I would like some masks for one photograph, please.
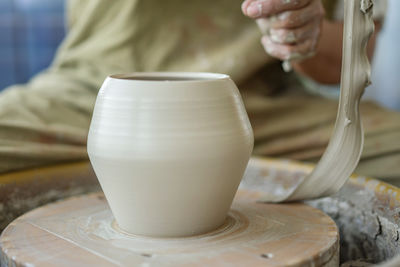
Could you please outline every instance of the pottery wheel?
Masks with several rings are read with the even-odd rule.
[[[257,202],[258,194],[250,190],[240,189],[235,199],[231,210],[224,224],[213,232],[193,237],[170,239],[161,239],[130,235],[119,230],[102,192],[75,197],[38,208],[20,217],[10,224],[3,232],[0,239],[0,262],[7,266],[127,266],[270,266],[338,266],[339,255],[338,230],[334,222],[326,215],[320,211],[304,204],[266,204]]]

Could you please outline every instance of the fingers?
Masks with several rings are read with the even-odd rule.
[[[313,54],[316,49],[318,38],[313,38],[315,37],[305,39],[303,42],[292,44],[294,45],[283,43],[279,43],[272,40],[270,36],[264,35],[261,41],[263,45],[266,52],[272,56],[282,60],[289,60],[302,58],[307,57]],[[319,36],[319,32],[314,34]]]
[[[270,28],[268,34],[270,38],[274,43],[283,44],[292,44],[301,43],[308,39],[315,38],[317,37],[320,21],[321,20],[315,19],[310,21],[306,24],[298,28],[291,29],[283,28]]]
[[[275,3],[273,7],[282,6],[287,2],[291,4],[291,8],[297,8],[287,10],[270,16],[258,17],[256,21],[263,34],[262,43],[267,53],[282,60],[300,59],[311,55],[315,52],[319,38],[323,17],[324,19],[324,9],[320,0],[293,0],[289,1],[285,0],[267,0],[268,3]],[[242,9],[248,10],[255,3],[259,4],[265,2],[264,0],[248,0],[243,3]],[[262,14],[266,14],[266,5],[259,6]]]
[[[286,28],[297,28],[306,24],[312,20],[318,19],[322,20],[325,15],[324,9],[319,0],[314,0],[307,6],[301,9],[293,11],[286,11],[276,15],[265,18],[260,18],[256,20],[259,25],[261,29]]]
[[[246,0],[242,5],[242,10],[244,14],[252,18],[268,17],[286,11],[294,10],[302,8],[306,6],[310,3],[310,0]]]
[[[296,28],[301,26],[315,19],[320,17],[321,21],[325,14],[324,9],[319,0],[314,0],[307,6],[301,9],[296,10],[292,11],[286,11],[274,16],[268,18],[270,28]]]

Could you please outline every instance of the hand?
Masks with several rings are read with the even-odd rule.
[[[242,10],[245,15],[256,20],[263,34],[261,41],[267,53],[282,60],[288,60],[308,57],[314,54],[319,39],[321,27],[324,16],[324,9],[321,0],[245,0],[242,5]]]

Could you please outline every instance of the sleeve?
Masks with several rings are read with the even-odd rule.
[[[137,1],[117,1],[111,5],[108,0],[90,1],[71,0],[68,3],[69,33],[61,45],[51,66],[42,73],[33,78],[30,82],[24,85],[18,85],[7,88],[0,94],[0,173],[21,169],[61,162],[87,159],[86,146],[86,139],[92,111],[98,89],[106,76],[113,73],[130,72],[136,69],[135,62],[132,57],[132,47],[125,44],[134,43],[135,33],[134,21]]]

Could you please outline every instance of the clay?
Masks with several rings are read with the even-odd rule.
[[[189,236],[210,231],[223,224],[248,162],[253,146],[253,132],[238,90],[233,82],[227,75],[204,73],[132,73],[134,74],[110,76],[106,79],[98,95],[88,137],[88,155],[110,206],[120,228],[128,232],[141,235],[165,237]]]
[[[361,155],[363,144],[363,131],[360,118],[359,109],[359,102],[366,86],[370,85],[370,66],[366,52],[366,46],[368,41],[374,30],[374,24],[372,18],[372,2],[369,0],[356,1],[350,0],[345,0],[344,31],[343,52],[341,86],[339,105],[337,117],[334,130],[328,146],[325,152],[317,165],[309,175],[300,177],[298,181],[291,186],[279,191],[279,194],[272,193],[264,195],[263,200],[274,202],[301,200],[307,199],[318,198],[331,195],[339,190],[348,179],[354,170],[358,163]]]

